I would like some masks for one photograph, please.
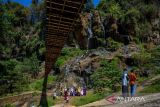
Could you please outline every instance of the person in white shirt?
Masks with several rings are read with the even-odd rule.
[[[128,70],[126,69],[125,68],[122,76],[122,95],[123,97],[127,97],[129,92],[128,91],[128,85],[129,81],[128,74]]]

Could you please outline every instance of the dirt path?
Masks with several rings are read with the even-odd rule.
[[[116,105],[111,102],[106,100],[107,99],[104,99],[91,103],[81,106],[82,107],[92,107],[105,106],[109,106],[110,107],[111,106],[112,107],[111,105],[115,105],[113,107],[120,107],[122,107],[120,106],[125,107],[125,105],[118,105],[120,104]],[[139,84],[141,85],[137,87],[137,92],[139,92],[144,89],[145,86],[149,85],[154,81],[158,79],[160,79],[160,75],[158,75],[150,79],[143,82],[141,83],[143,84]],[[153,97],[151,96],[158,95],[158,96],[156,97],[160,99],[160,93],[157,94],[149,95],[146,95],[147,99],[150,95],[150,99],[151,98]],[[115,97],[121,96],[121,95],[120,91],[119,93],[116,93],[112,95]],[[139,96],[138,94],[137,96]]]

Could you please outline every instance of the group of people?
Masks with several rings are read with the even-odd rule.
[[[136,79],[137,79],[136,75],[135,70],[131,70],[129,74],[127,69],[124,69],[124,71],[122,77],[122,96],[125,97],[129,97],[129,85],[130,87],[130,96],[133,97],[135,96],[136,90]]]
[[[64,99],[66,102],[66,104],[69,100],[69,96],[86,96],[87,92],[87,91],[86,87],[79,87],[78,89],[74,87],[70,87],[72,88],[67,88],[69,89],[65,88],[64,93]]]
[[[86,96],[87,92],[87,90],[85,86],[84,87],[80,87],[76,88],[77,87],[64,88],[64,90],[62,89],[60,93],[61,94],[59,94],[55,92],[53,94],[53,99],[54,99],[58,96],[64,96],[64,100],[65,100],[67,104],[69,100],[69,96]]]

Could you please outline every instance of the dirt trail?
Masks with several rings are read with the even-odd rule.
[[[106,100],[107,99],[104,99],[91,103],[81,106],[82,107],[93,107],[104,106],[108,106],[111,107],[109,106],[114,107],[126,107],[127,104],[121,105],[117,104],[119,105],[116,105],[111,102]],[[152,82],[158,79],[160,79],[160,75],[158,75],[150,79],[145,81],[141,84],[139,84],[141,85],[137,87],[137,92],[141,92],[139,91],[143,90],[144,86],[150,85]],[[151,100],[152,97],[156,95],[158,96],[155,98],[160,99],[160,93],[156,93],[158,94],[147,95],[143,97],[146,97],[148,101]],[[115,97],[121,96],[121,95],[120,91],[119,93],[116,93],[112,95]],[[139,96],[138,94],[137,96]]]

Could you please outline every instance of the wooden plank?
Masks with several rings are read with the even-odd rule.
[[[79,2],[68,0],[65,1],[75,4],[80,5],[82,3]],[[46,0],[46,2],[51,2],[47,0]],[[64,1],[65,0],[63,0],[63,1]]]
[[[47,46],[49,44],[54,44],[52,45],[57,44],[64,42],[65,39],[61,39],[63,40],[52,40],[46,41]]]
[[[49,1],[45,1],[49,3],[51,3],[56,5],[60,5],[63,6],[64,5],[65,7],[69,7],[75,9],[80,9],[77,7],[71,6],[62,4],[51,1],[52,2]]]
[[[62,24],[51,22],[50,22],[47,24],[54,26],[59,26],[66,27],[70,27],[70,25]]]
[[[47,6],[46,8],[53,10],[56,10],[61,11],[61,9],[51,7]],[[77,14],[77,12],[67,11],[69,10],[64,10],[64,12],[73,14]]]
[[[47,29],[46,32],[47,32],[46,35],[49,31],[49,33],[58,33],[63,34],[61,33],[68,34],[68,30],[60,30],[53,28],[55,29],[51,28],[53,29]]]
[[[61,20],[51,19],[47,19],[48,21],[53,22],[59,22]],[[72,22],[69,22],[61,21],[61,23],[66,24],[72,24]]]
[[[62,47],[63,47],[66,40],[70,31],[74,29],[73,27],[77,21],[78,24],[79,20],[77,20],[79,14],[83,4],[85,0],[74,1],[70,0],[46,0],[47,2],[47,7],[46,5],[47,11],[47,21],[48,21],[46,33],[46,38],[45,36],[46,42],[45,41],[46,47],[46,54],[45,58],[46,62],[45,64],[46,73],[50,73],[48,72],[52,69],[53,65],[60,54],[61,52]],[[69,5],[72,4],[74,5]],[[72,9],[73,7],[73,11]]]
[[[50,25],[48,25],[46,26],[50,28],[48,29],[52,29],[53,27],[53,29],[58,27],[63,30],[69,30],[73,27],[68,28],[66,27],[56,26]]]
[[[63,33],[67,33],[67,35],[69,31],[67,30],[61,30],[54,28],[49,28],[48,27],[47,32],[56,33],[58,32]]]
[[[55,40],[63,40],[69,37],[67,36],[47,36],[45,40],[50,40],[48,41],[52,40],[50,41]]]
[[[57,18],[63,17],[61,18],[64,19],[68,20],[73,21],[74,19],[67,17],[62,16],[57,14],[53,14],[51,15],[47,14],[48,17],[52,17]]]
[[[80,13],[80,10],[82,9],[83,4],[84,4],[85,0],[82,0],[82,3],[78,11],[78,15]],[[73,27],[75,23],[75,21],[72,24]],[[75,19],[76,20],[76,19]]]
[[[67,2],[72,2],[70,3],[81,5],[81,3],[80,2],[70,1],[72,0],[67,0]]]

